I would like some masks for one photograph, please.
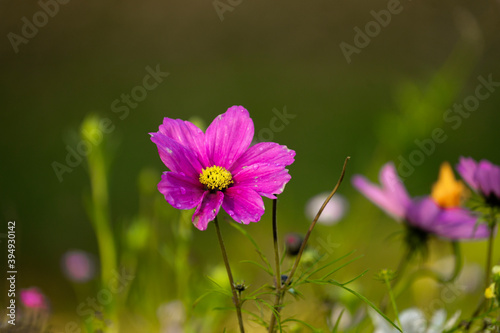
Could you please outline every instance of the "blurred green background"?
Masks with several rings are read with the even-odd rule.
[[[4,234],[7,220],[17,221],[18,287],[38,286],[51,300],[55,326],[75,316],[76,297],[60,270],[60,257],[68,249],[82,249],[98,255],[95,236],[84,206],[84,198],[91,190],[85,161],[58,180],[51,163],[65,163],[67,145],[77,145],[80,125],[89,112],[111,120],[116,129],[104,137],[112,148],[109,182],[110,208],[114,233],[118,234],[139,209],[138,175],[146,167],[157,171],[156,183],[165,169],[147,132],[155,132],[164,117],[187,119],[196,115],[207,124],[233,104],[245,106],[254,120],[256,133],[270,127],[274,109],[296,116],[281,131],[272,133],[272,140],[296,150],[296,162],[289,168],[292,178],[279,202],[280,232],[308,230],[303,206],[311,196],[333,188],[345,157],[352,156],[341,192],[351,203],[349,214],[336,226],[319,226],[322,235],[330,235],[339,256],[354,249],[365,257],[349,267],[347,277],[370,268],[370,275],[383,267],[395,268],[402,246],[387,236],[401,228],[350,187],[350,176],[361,172],[374,180],[383,162],[407,158],[417,147],[414,141],[429,139],[434,128],[442,128],[448,137],[404,181],[412,195],[426,195],[437,176],[439,164],[448,159],[454,165],[462,155],[488,159],[499,165],[500,88],[493,92],[455,129],[443,119],[445,111],[474,93],[480,76],[500,82],[500,4],[497,0],[469,1],[401,1],[401,13],[392,15],[390,22],[347,62],[339,45],[344,42],[354,45],[355,31],[374,19],[370,11],[387,9],[388,1],[233,1],[221,19],[212,1],[94,1],[59,3],[59,11],[15,52],[8,33],[22,35],[23,17],[33,22],[33,15],[41,10],[39,2],[4,1],[0,2],[2,45],[0,52],[1,139],[0,210]],[[149,66],[170,74],[121,120],[111,104],[142,83]],[[221,261],[213,229],[201,232],[193,228],[193,262],[203,271]],[[238,275],[244,277],[247,267],[236,262],[254,254],[252,247],[241,247],[241,235],[225,227],[227,243]],[[266,200],[268,211],[261,222],[245,227],[271,255],[270,200]],[[466,260],[483,263],[484,242],[465,246]],[[378,300],[383,292],[369,275],[363,281],[366,296]],[[170,298],[168,288],[158,292],[166,303]]]

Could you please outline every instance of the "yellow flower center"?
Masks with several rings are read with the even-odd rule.
[[[216,166],[212,166],[204,169],[203,168],[199,178],[200,183],[205,185],[209,190],[223,190],[228,188],[233,182],[231,173],[223,167]]]
[[[445,162],[441,165],[438,181],[434,184],[432,189],[431,196],[434,200],[440,207],[447,208],[456,207],[460,205],[467,195],[466,188],[462,182],[456,180],[452,169],[449,163]]]

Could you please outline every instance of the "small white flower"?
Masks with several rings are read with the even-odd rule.
[[[335,194],[331,199],[325,208],[317,222],[326,225],[334,225],[345,215],[348,210],[349,206],[348,202],[343,196],[339,194]],[[313,220],[324,202],[330,193],[328,192],[324,192],[313,197],[307,202],[305,212],[306,217],[310,220]]]
[[[451,328],[459,318],[460,312],[456,312],[450,320],[446,321],[446,311],[443,309],[436,310],[429,322],[425,317],[424,313],[419,309],[415,308],[411,308],[401,312],[399,318],[402,327],[401,328],[404,333],[441,333]],[[375,328],[374,333],[396,333],[399,331],[391,325],[382,317],[373,311],[369,311]]]
[[[179,300],[175,300],[161,305],[160,306],[157,311],[157,315],[160,322],[160,333],[183,333],[183,325],[186,318],[185,311],[183,303]]]

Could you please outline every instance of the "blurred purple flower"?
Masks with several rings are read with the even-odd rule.
[[[95,273],[95,264],[92,256],[84,251],[78,250],[73,250],[65,253],[62,259],[62,265],[63,271],[67,277],[69,279],[75,282],[82,283],[86,282],[90,280],[94,277]]]
[[[282,193],[286,184],[291,178],[286,167],[294,162],[295,152],[276,143],[263,142],[250,146],[254,133],[254,126],[247,110],[240,106],[233,106],[224,113],[216,117],[204,133],[192,123],[178,119],[164,118],[163,124],[159,126],[159,132],[151,133],[151,139],[157,146],[160,158],[170,171],[164,172],[158,188],[169,204],[178,209],[191,209],[196,207],[192,220],[193,224],[200,230],[205,230],[209,222],[216,217],[221,207],[237,222],[245,224],[259,221],[264,212],[263,196],[274,199],[276,194]]]
[[[461,176],[473,190],[483,196],[486,202],[491,206],[500,206],[500,166],[494,165],[490,161],[484,160],[477,162],[472,158],[460,157],[459,164],[455,167]]]
[[[322,213],[318,220],[318,223],[326,225],[331,225],[335,224],[343,218],[347,211],[349,207],[348,201],[340,194],[335,194],[328,203]],[[305,214],[309,220],[313,220],[326,199],[330,193],[326,192],[317,195],[313,197],[308,201],[306,205]]]
[[[49,306],[47,300],[45,296],[37,287],[33,287],[26,289],[20,289],[20,299],[22,304],[27,308],[36,310],[40,309],[47,310]]]
[[[379,177],[380,182],[382,186],[376,185],[368,181],[365,177],[358,175],[354,176],[352,182],[354,186],[358,190],[387,213],[399,221],[404,220],[407,226],[418,233],[425,238],[429,234],[433,234],[440,237],[453,240],[479,239],[488,237],[489,233],[487,226],[477,223],[477,218],[469,210],[459,207],[451,207],[447,208],[441,207],[429,196],[415,198],[411,198],[408,194],[403,184],[399,179],[395,168],[392,163],[387,163],[382,167]]]

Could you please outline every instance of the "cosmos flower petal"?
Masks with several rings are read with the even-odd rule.
[[[195,153],[171,138],[161,133],[151,133],[151,141],[157,145],[158,151],[161,159],[167,168],[176,173],[187,175],[192,178],[197,178],[201,172],[202,166]]]
[[[470,187],[476,191],[478,190],[478,184],[476,178],[476,171],[478,167],[478,166],[476,161],[469,157],[468,158],[464,157],[460,157],[459,162],[456,167],[457,170],[463,179],[468,183]]]
[[[265,211],[264,204],[261,196],[253,190],[245,187],[236,186],[228,188],[225,192],[224,202],[222,204],[223,209],[237,222],[245,224],[249,224],[251,222],[258,222]]]
[[[285,146],[272,142],[262,142],[256,144],[243,153],[243,154],[232,166],[230,171],[237,172],[243,168],[258,163],[271,163],[277,165],[287,166],[294,162],[295,151],[289,149]]]
[[[434,231],[435,224],[436,218],[441,212],[441,208],[429,197],[425,197],[423,198],[417,198],[413,200],[408,208],[406,215],[407,221],[410,225],[414,226],[431,233]]]
[[[496,165],[493,165],[493,168],[491,178],[491,186],[492,192],[497,196],[495,197],[500,198],[500,167]]]
[[[220,191],[213,193],[208,192],[210,191],[205,191],[202,199],[200,204],[193,215],[192,221],[196,228],[203,231],[207,229],[207,226],[210,221],[214,220],[218,213],[224,199],[224,194]]]
[[[482,193],[487,197],[493,194],[498,197],[500,197],[500,167],[497,166],[486,160],[481,160],[478,165],[475,178]]]
[[[405,188],[397,176],[396,169],[392,163],[388,163],[382,167],[379,177],[382,187],[373,184],[364,177],[359,175],[354,176],[352,180],[353,186],[359,190],[364,195],[387,213],[392,216],[397,220],[402,220],[405,216],[406,209],[410,204],[411,200]]]
[[[453,240],[482,239],[487,238],[490,233],[489,228],[484,224],[479,223],[478,218],[469,211],[462,208],[456,208],[452,209],[444,209],[438,216],[435,224],[434,233],[445,238]]]
[[[398,175],[395,167],[393,163],[389,162],[382,167],[379,177],[381,184],[386,191],[391,196],[393,200],[398,201],[401,205],[406,207],[411,203],[411,199],[407,191]]]
[[[172,172],[163,172],[161,180],[158,185],[159,192],[163,194],[166,201],[174,207],[180,209],[191,209],[197,206],[201,201],[205,191],[202,185],[198,182],[190,177]]]
[[[251,143],[254,133],[254,126],[247,110],[240,106],[233,106],[227,110],[227,112],[216,117],[207,129],[205,137],[205,141],[208,157],[212,165],[216,165],[230,170],[230,166],[247,150]]]
[[[233,175],[233,179],[239,185],[237,186],[247,187],[255,191],[261,195],[265,196],[271,199],[276,199],[275,194],[281,194],[283,191],[286,184],[291,178],[287,170],[282,165],[278,165],[266,163],[258,163],[242,169],[236,174]]]
[[[170,138],[195,153],[204,166],[208,166],[208,160],[205,145],[205,133],[195,125],[188,121],[184,121],[180,119],[173,119],[165,117],[162,125],[159,126],[159,133],[160,133]]]

